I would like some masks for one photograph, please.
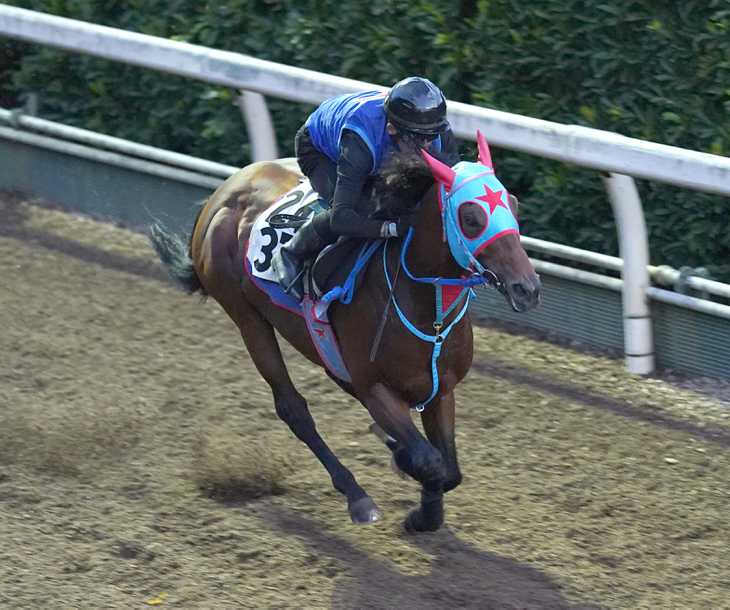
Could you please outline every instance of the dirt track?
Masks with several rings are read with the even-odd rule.
[[[417,486],[390,473],[386,450],[367,432],[368,415],[313,367],[287,350],[295,382],[308,399],[323,435],[385,512],[382,523],[363,528],[350,525],[345,507],[320,465],[275,417],[268,390],[253,369],[233,326],[213,301],[203,304],[176,291],[165,279],[142,235],[0,197],[0,255],[4,261],[0,305],[0,602],[1,608],[265,608],[441,608],[464,607],[495,608],[730,608],[730,527],[728,520],[730,465],[730,405],[659,379],[631,379],[619,362],[492,330],[479,330],[477,364],[459,393],[458,439],[465,483],[447,497],[447,528],[433,535],[408,536],[401,529],[401,520],[417,498]],[[209,498],[200,488],[226,492],[247,485],[261,497]]]

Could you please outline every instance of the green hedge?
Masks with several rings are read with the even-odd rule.
[[[440,84],[451,99],[563,123],[585,125],[630,136],[717,154],[730,154],[730,7],[726,0],[690,0],[680,3],[628,0],[601,3],[584,0],[486,0],[457,2],[452,0],[339,0],[244,0],[216,3],[169,1],[92,2],[77,0],[22,0],[13,5],[256,56],[261,58],[387,85],[409,74],[423,74]],[[11,44],[0,58],[0,98],[31,90],[40,92],[43,117],[240,166],[250,159],[244,128],[231,91],[118,64],[37,47]],[[494,154],[499,174],[523,202],[523,230],[529,235],[608,253],[617,253],[615,225],[598,173],[502,150]],[[654,264],[707,266],[718,279],[730,280],[730,247],[727,232],[730,202],[723,198],[643,182],[639,185],[645,208]],[[312,107],[270,100],[282,154],[291,154],[293,133]],[[464,153],[472,155],[472,147],[465,143]]]

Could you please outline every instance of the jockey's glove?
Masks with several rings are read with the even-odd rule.
[[[381,237],[385,238],[396,237],[403,237],[414,223],[414,219],[412,215],[404,215],[394,221],[388,221],[384,222],[381,228]]]
[[[380,232],[380,237],[384,238],[398,237],[397,222],[387,221],[382,224]]]

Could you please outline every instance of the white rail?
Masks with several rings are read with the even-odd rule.
[[[287,100],[316,104],[331,96],[346,92],[386,87],[266,61],[243,55],[26,10],[0,4],[0,35],[140,66],[232,88],[251,91]],[[634,176],[704,191],[730,195],[730,158],[658,144],[579,126],[571,126],[449,101],[449,118],[458,137],[474,140],[477,128],[482,129],[494,145],[604,171]]]
[[[65,140],[70,140],[99,149],[148,160],[194,172],[198,175],[214,176],[225,179],[240,168],[233,166],[225,165],[182,154],[132,142],[128,140],[109,136],[92,131],[64,125],[51,121],[0,108],[0,123],[20,131],[7,138],[18,139],[19,135],[24,135],[31,139],[33,132]]]
[[[632,372],[647,373],[653,368],[651,327],[646,305],[649,292],[646,270],[648,251],[640,202],[630,181],[632,176],[717,194],[730,195],[730,158],[658,144],[579,126],[566,125],[449,101],[449,119],[457,136],[473,140],[477,129],[481,129],[494,145],[582,166],[609,173],[607,189],[617,219],[621,252],[632,256],[623,269],[624,319],[635,321],[625,325],[627,365]],[[0,4],[0,35],[162,71],[244,91],[300,102],[316,104],[333,95],[381,86],[266,61],[238,54],[44,14]],[[250,97],[241,103],[249,126],[255,157],[260,158],[275,151],[273,135],[261,98]]]

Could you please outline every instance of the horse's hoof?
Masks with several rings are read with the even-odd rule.
[[[410,533],[423,532],[430,532],[437,531],[443,523],[436,520],[428,520],[424,519],[423,514],[420,508],[412,510],[405,519],[404,524],[406,531]]]
[[[375,522],[381,518],[382,514],[380,510],[374,502],[369,496],[366,496],[349,505],[349,510],[352,522],[356,524],[367,524]]]

